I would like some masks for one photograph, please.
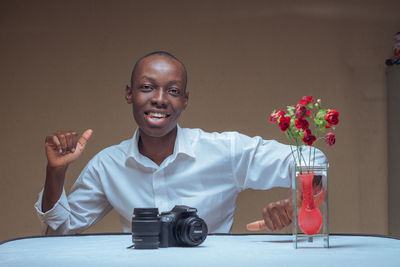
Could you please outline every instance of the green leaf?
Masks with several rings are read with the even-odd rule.
[[[321,109],[317,112],[316,117],[317,118],[321,120],[324,120],[326,115],[327,111],[326,109]]]
[[[292,106],[287,106],[287,114],[291,117],[293,117],[295,114],[295,108]]]

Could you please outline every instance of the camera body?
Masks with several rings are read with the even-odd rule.
[[[136,249],[154,249],[159,247],[163,248],[175,246],[198,246],[205,240],[208,232],[207,226],[204,220],[197,215],[197,209],[187,206],[181,205],[177,205],[170,211],[159,214],[157,208],[135,208],[132,220],[132,240]]]

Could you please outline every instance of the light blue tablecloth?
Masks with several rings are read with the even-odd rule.
[[[0,245],[0,266],[149,266],[219,266],[223,267],[238,266],[291,266],[295,267],[306,266],[400,266],[400,240],[382,237],[362,236],[347,236],[334,235],[330,236],[330,248],[308,248],[294,249],[291,236],[285,235],[214,235],[208,236],[205,242],[199,247],[187,248],[174,247],[151,250],[144,250],[126,249],[132,244],[130,235],[83,235],[76,236],[29,238],[9,241]]]

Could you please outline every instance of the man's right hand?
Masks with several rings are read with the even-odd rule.
[[[67,167],[70,163],[74,161],[81,155],[85,148],[87,142],[91,136],[93,132],[91,129],[87,129],[82,135],[79,139],[77,133],[72,131],[67,131],[59,130],[52,135],[46,137],[45,142],[46,155],[48,160],[48,166],[57,168],[58,167]]]
[[[66,171],[69,164],[77,159],[83,152],[87,143],[93,132],[91,129],[87,129],[78,140],[77,132],[67,131],[58,131],[52,135],[46,137],[45,142],[46,153],[48,161],[48,164],[46,170],[46,179],[42,199],[42,212],[45,212],[51,209],[59,199],[62,193]]]

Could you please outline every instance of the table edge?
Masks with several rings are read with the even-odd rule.
[[[89,236],[122,235],[131,235],[131,233],[112,232],[110,233],[89,233],[77,234],[55,235],[39,235],[19,237],[6,240],[0,242],[0,245],[2,245],[9,242],[26,239],[44,238],[59,237],[74,237]],[[262,235],[269,236],[267,235],[274,236],[282,236],[287,235],[285,236],[290,236],[293,234],[283,233],[212,233],[208,236],[244,236],[255,235],[262,236]],[[375,234],[351,233],[333,233],[329,236],[351,236],[372,237],[387,238],[391,239],[400,240],[400,238],[392,236],[387,235]]]

